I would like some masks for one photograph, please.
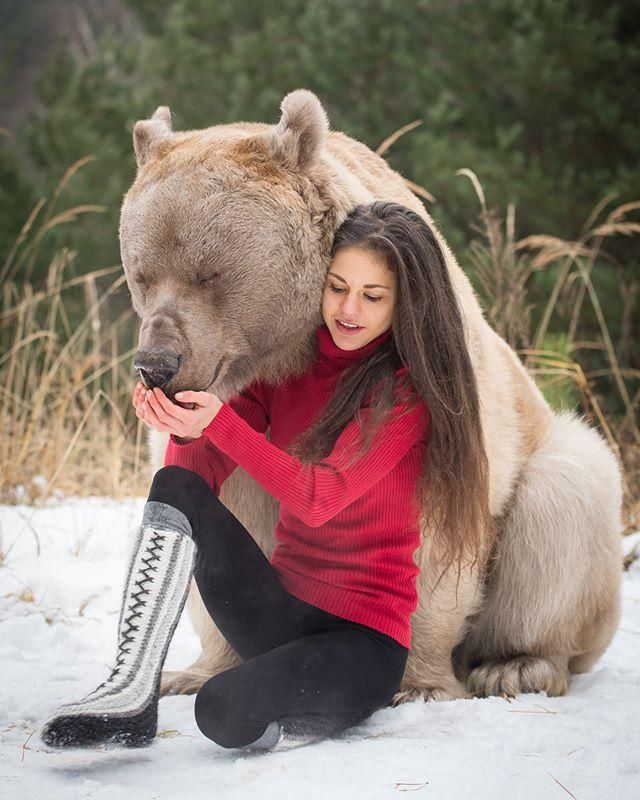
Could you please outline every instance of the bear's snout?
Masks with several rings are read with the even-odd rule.
[[[134,368],[139,372],[141,380],[147,388],[151,389],[155,387],[164,388],[179,371],[181,359],[181,355],[165,350],[139,350],[134,359]]]

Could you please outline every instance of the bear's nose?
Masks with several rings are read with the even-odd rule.
[[[134,367],[139,373],[142,381],[147,388],[151,389],[155,387],[164,388],[177,373],[180,367],[181,355],[168,351],[144,351],[140,350],[136,355],[134,359]]]

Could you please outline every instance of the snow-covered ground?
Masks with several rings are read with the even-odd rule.
[[[591,674],[575,677],[568,696],[524,695],[512,701],[494,698],[428,704],[417,702],[378,711],[369,720],[335,738],[286,752],[266,753],[222,749],[200,734],[193,718],[193,696],[163,698],[160,703],[159,736],[151,747],[132,751],[119,748],[48,752],[37,737],[42,722],[59,704],[81,698],[106,677],[115,654],[115,640],[127,539],[139,522],[143,499],[120,502],[91,497],[37,510],[26,506],[0,507],[0,764],[0,798],[43,800],[50,798],[112,800],[260,798],[367,798],[395,798],[407,792],[420,799],[563,800],[640,799],[640,561],[635,561],[623,578],[624,609],[619,631],[609,649]],[[185,667],[200,649],[185,614],[168,653],[167,669]],[[626,552],[640,542],[638,534],[623,540]]]

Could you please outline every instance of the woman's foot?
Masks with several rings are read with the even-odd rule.
[[[115,668],[107,680],[80,702],[63,705],[45,724],[40,735],[44,743],[53,747],[84,747],[104,743],[135,747],[148,745],[156,736],[160,679],[161,671],[168,647],[184,606],[193,571],[195,545],[191,537],[191,526],[181,511],[162,503],[148,501],[130,560],[118,630],[118,649]]]
[[[363,721],[369,714],[358,713],[352,714],[309,714],[285,716],[268,724],[263,734],[248,746],[253,749],[259,749],[273,751],[281,751],[297,748],[327,738]]]
[[[111,713],[88,713],[81,703],[75,706],[65,706],[68,712],[59,711],[56,716],[47,722],[41,733],[41,738],[48,746],[62,748],[85,747],[101,744],[110,744],[128,747],[142,747],[151,744],[157,732],[157,699],[140,712],[126,717]]]

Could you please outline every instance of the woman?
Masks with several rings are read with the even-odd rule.
[[[420,544],[421,525],[429,523],[434,543],[449,563],[479,556],[481,531],[489,523],[486,462],[479,421],[478,398],[460,314],[440,247],[428,225],[414,212],[396,204],[379,202],[354,209],[336,234],[322,302],[323,324],[316,330],[317,358],[306,373],[277,386],[256,382],[225,404],[210,392],[179,392],[173,404],[158,387],[150,391],[138,383],[133,400],[137,416],[153,429],[171,433],[163,467],[154,478],[129,567],[120,621],[117,665],[110,677],[82,702],[65,706],[46,724],[41,737],[52,746],[80,746],[107,741],[133,746],[148,744],[156,734],[160,673],[170,640],[182,610],[192,573],[211,618],[244,662],[207,680],[195,699],[195,716],[201,732],[223,747],[288,748],[331,735],[360,722],[390,701],[400,685],[410,645],[410,617],[417,605],[415,551]],[[219,500],[220,486],[238,464],[281,503],[273,554],[268,560],[245,528]]]

